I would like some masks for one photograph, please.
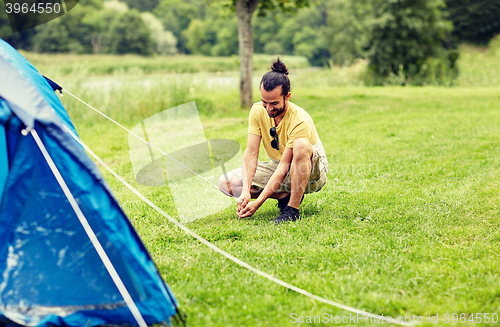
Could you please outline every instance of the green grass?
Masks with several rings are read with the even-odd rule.
[[[270,222],[279,213],[272,200],[264,204],[252,218],[238,219],[233,207],[209,217],[190,223],[188,227],[226,251],[259,269],[317,295],[377,314],[396,316],[456,313],[500,313],[500,219],[500,129],[499,88],[387,87],[383,88],[307,86],[303,77],[314,73],[293,74],[293,101],[307,110],[314,119],[330,163],[329,181],[321,192],[306,196],[301,207],[302,220],[288,225],[275,226]],[[186,235],[137,198],[109,174],[102,172],[146,245],[166,282],[170,285],[188,318],[189,326],[292,326],[289,315],[311,316],[325,313],[342,316],[348,313],[283,288],[238,266]],[[215,86],[210,75],[188,76],[174,75],[145,77],[141,75],[89,78],[82,74],[74,74],[56,79],[70,90],[130,128],[153,114],[185,102],[197,101],[207,138],[225,138],[237,140],[245,149],[248,111],[239,109],[237,86]],[[128,152],[127,133],[65,95],[62,99],[83,141],[146,196],[170,214],[177,215],[168,187],[148,187],[135,184]],[[428,326],[476,326],[470,323],[442,323]]]

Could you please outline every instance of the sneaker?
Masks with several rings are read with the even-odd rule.
[[[288,195],[281,199],[278,199],[277,202],[277,206],[279,209],[280,213],[283,213],[283,211],[287,206],[289,202],[291,195],[291,193],[288,194]]]
[[[277,225],[283,222],[290,222],[298,220],[301,218],[300,215],[299,210],[289,206],[286,206],[283,211],[274,221]]]
[[[277,206],[279,209],[280,213],[283,213],[284,209],[288,206],[289,201],[291,197],[291,193],[288,194],[288,195],[281,199],[278,199],[277,202]],[[301,204],[304,198],[304,195],[303,195],[301,200],[300,202]]]

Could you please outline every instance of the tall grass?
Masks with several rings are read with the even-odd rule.
[[[500,85],[500,35],[490,42],[489,46],[485,47],[481,47],[466,45],[462,45],[460,53],[460,58],[458,62],[460,73],[457,83],[462,86],[496,86]]]
[[[347,86],[365,86],[366,84],[365,77],[368,64],[367,60],[359,59],[349,66],[341,66],[335,65],[331,62],[323,68],[309,69],[301,70],[293,83],[295,87],[313,87],[330,86],[334,87]],[[291,77],[295,76],[292,70]]]
[[[231,71],[238,71],[239,63],[239,59],[237,56],[225,57],[214,57],[191,55],[161,56],[146,57],[135,55],[86,55],[64,54],[44,54],[32,53],[23,51],[22,54],[36,67],[41,70],[57,75],[67,75],[77,70],[86,69],[89,75],[129,74],[174,73],[224,72]],[[264,70],[269,68],[271,62],[276,56],[257,54],[253,57],[254,70]],[[309,67],[309,63],[305,57],[295,56],[283,56],[290,68],[295,69]]]
[[[65,89],[87,101],[105,114],[113,117],[124,124],[135,124],[139,121],[162,111],[187,102],[195,101],[201,115],[215,117],[226,114],[239,109],[239,99],[235,82],[237,76],[232,76],[200,74],[156,74],[150,75],[136,74],[116,74],[108,76],[91,76],[84,70],[75,70],[68,75],[56,75],[51,77]],[[78,101],[70,97],[65,101],[68,111],[72,113],[72,120],[86,124],[93,124],[94,120],[88,118],[94,115],[90,109]]]

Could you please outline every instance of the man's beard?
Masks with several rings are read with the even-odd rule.
[[[276,110],[276,112],[271,114],[271,113],[268,112],[269,117],[272,118],[278,117],[280,115],[284,112],[286,107],[286,103],[284,99],[284,103],[283,107],[282,107],[278,109],[279,108],[274,108],[273,111]]]
[[[284,111],[285,110],[283,106],[282,108],[278,109],[273,109],[273,111],[276,110],[276,112],[270,113],[268,112],[269,117],[274,118],[282,114]]]

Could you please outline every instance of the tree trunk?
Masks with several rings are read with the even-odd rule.
[[[260,0],[237,0],[235,6],[238,19],[239,54],[240,64],[240,106],[244,108],[248,108],[252,106],[253,102],[252,93],[252,67],[253,45],[251,22],[252,16]]]
[[[93,33],[91,33],[89,37],[93,48],[93,54],[99,54],[100,52],[103,36],[104,36],[103,33],[99,33],[95,32]]]

